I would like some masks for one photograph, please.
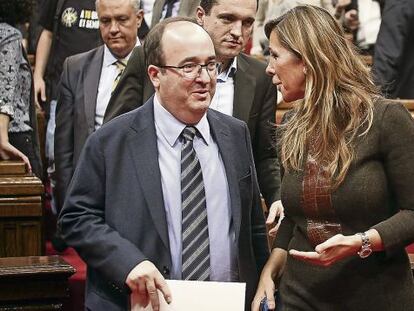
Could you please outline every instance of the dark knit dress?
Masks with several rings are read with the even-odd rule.
[[[313,251],[315,245],[340,232],[345,235],[350,235],[373,228],[379,232],[385,248],[385,252],[377,252],[363,260],[356,255],[343,260],[329,267],[320,267],[295,259],[289,255],[279,286],[283,310],[357,311],[378,310],[384,311],[391,310],[414,310],[414,285],[409,261],[404,247],[414,241],[414,120],[402,105],[378,101],[375,105],[373,125],[367,135],[358,138],[355,144],[356,155],[343,183],[332,193],[328,190],[323,170],[310,160],[300,173],[285,171],[282,180],[282,200],[286,216],[282,223],[273,246],[288,250]]]

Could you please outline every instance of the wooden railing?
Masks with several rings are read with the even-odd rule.
[[[277,107],[276,116],[276,123],[279,124],[284,114],[285,113],[292,108],[292,103],[281,102]],[[402,103],[410,112],[413,117],[414,117],[414,99],[398,99],[396,100],[391,100],[392,102],[397,103]]]

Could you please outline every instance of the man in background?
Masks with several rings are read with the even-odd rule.
[[[99,26],[98,18],[95,8],[95,0],[43,0],[39,21],[39,23],[43,28],[40,35],[36,50],[36,58],[33,78],[34,82],[34,97],[36,105],[46,111],[47,124],[46,137],[45,155],[48,161],[47,169],[50,180],[52,195],[52,209],[56,214],[56,206],[54,198],[53,191],[55,185],[54,148],[55,115],[58,93],[58,85],[62,73],[64,60],[69,56],[90,50],[102,44],[101,38],[98,30]]]
[[[414,99],[414,1],[410,0],[386,0],[384,9],[382,15],[382,21],[376,43],[372,70],[377,83],[381,88],[386,97],[391,98]]]
[[[98,15],[100,32],[104,45],[87,52],[67,58],[64,64],[57,109],[55,138],[56,196],[56,206],[58,213],[63,206],[66,192],[74,171],[81,151],[88,136],[102,125],[103,120],[109,99],[125,68],[133,48],[138,45],[137,32],[142,20],[142,13],[139,0],[99,0],[95,2]]]

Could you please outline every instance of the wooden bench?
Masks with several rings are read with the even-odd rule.
[[[63,304],[69,295],[68,282],[68,278],[75,273],[75,269],[58,256],[32,256],[30,257],[16,257],[0,258],[0,311],[49,310],[62,310]]]
[[[42,196],[44,192],[43,186],[40,180],[36,177],[27,173],[23,162],[13,161],[0,161],[0,257],[11,257],[44,255],[43,222]]]
[[[285,113],[292,108],[292,103],[281,102],[277,107],[276,114],[276,124],[280,124],[281,121],[284,114]],[[393,102],[398,103],[402,103],[410,112],[413,117],[414,117],[414,99],[398,99],[396,100],[390,100]]]

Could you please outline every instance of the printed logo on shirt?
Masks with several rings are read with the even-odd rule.
[[[79,24],[79,28],[94,29],[99,29],[99,22],[97,12],[92,10],[82,10],[80,16]]]
[[[75,24],[78,18],[78,15],[75,9],[71,7],[67,7],[63,12],[61,18],[61,23],[65,26],[70,28],[71,27]]]

